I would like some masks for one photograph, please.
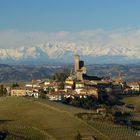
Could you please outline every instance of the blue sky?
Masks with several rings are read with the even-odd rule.
[[[32,54],[37,54],[34,47],[42,48],[39,46],[46,46],[46,44],[51,43],[52,47],[44,48],[48,56],[53,56],[63,54],[63,50],[65,49],[65,53],[69,52],[74,54],[77,53],[83,55],[88,55],[93,57],[100,56],[115,56],[117,62],[117,56],[123,56],[129,60],[140,59],[140,54],[139,56],[140,48],[140,0],[0,0],[0,53],[1,53],[0,57],[7,58],[7,56],[17,57],[24,56],[21,52],[26,48],[31,48]],[[17,50],[16,55],[15,54],[15,49]]]
[[[0,0],[0,30],[15,29],[19,31],[44,31],[48,32],[69,31],[75,31],[75,32],[84,30],[103,29],[107,29],[107,30],[131,27],[134,28],[140,28],[140,0]]]

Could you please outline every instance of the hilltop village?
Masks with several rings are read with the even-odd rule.
[[[29,82],[24,85],[20,86],[18,84],[13,86],[12,88],[7,88],[8,94],[11,96],[27,96],[37,98],[41,97],[44,98],[54,101],[58,101],[63,102],[76,99],[76,98],[80,99],[85,98],[83,99],[93,98],[97,101],[100,100],[98,101],[106,100],[106,98],[116,95],[135,94],[139,93],[140,89],[140,85],[138,82],[134,82],[127,84],[122,79],[118,79],[114,80],[110,78],[104,78],[95,76],[91,76],[87,75],[87,71],[85,66],[84,65],[84,61],[80,60],[80,56],[75,54],[74,59],[74,67],[69,74],[61,73],[57,73],[54,77],[53,79],[37,80],[33,80]]]
[[[91,125],[95,123],[97,127],[99,122],[101,122],[101,125],[105,123],[109,124],[115,128],[119,126],[129,128],[134,133],[133,136],[139,135],[139,122],[134,118],[139,118],[140,112],[139,108],[140,82],[135,82],[127,83],[120,78],[114,79],[110,77],[104,77],[92,76],[88,75],[87,69],[84,64],[84,61],[81,60],[79,55],[74,55],[74,63],[73,68],[70,72],[68,69],[64,69],[61,71],[59,71],[53,75],[48,79],[33,80],[29,82],[23,83],[14,83],[11,85],[0,85],[0,95],[5,97],[1,97],[2,101],[3,99],[11,101],[16,101],[22,101],[20,100],[31,102],[31,107],[33,103],[34,105],[38,103],[44,106],[47,104],[47,109],[54,104],[57,110],[57,106],[64,106],[69,108],[73,106],[78,108],[74,108],[72,109],[84,110],[73,114],[75,117],[82,120]],[[44,107],[40,108],[44,111]],[[8,97],[12,95],[14,97]],[[76,135],[79,136],[79,133]],[[137,122],[134,124],[133,122]],[[36,107],[35,110],[36,113]]]

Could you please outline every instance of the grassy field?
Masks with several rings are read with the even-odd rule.
[[[110,140],[118,138],[131,138],[135,140],[135,135],[132,131],[132,130],[122,127],[124,126],[110,125],[104,122],[99,122],[94,120],[90,122],[90,123],[77,118],[75,115],[77,113],[87,112],[88,113],[92,111],[85,110],[80,108],[77,108],[59,103],[52,102],[47,100],[39,99],[28,98],[18,97],[0,97],[0,132],[5,132],[8,134],[6,138],[6,140],[74,140],[79,131],[80,133],[84,139],[82,140],[89,140],[89,138],[93,136],[99,138],[99,140]],[[122,137],[126,135],[128,137]]]
[[[40,100],[28,99],[20,97],[1,97],[0,100],[0,129],[1,133],[3,131],[8,132],[8,134],[6,138],[8,140],[13,140],[17,139],[18,140],[44,140],[48,139],[69,140],[74,140],[78,132],[79,131],[82,136],[86,138],[93,136],[97,136],[104,140],[109,138],[103,134],[83,121],[75,117],[74,114],[80,112],[85,112],[85,110],[72,107],[56,103],[51,102],[46,100]]]
[[[127,104],[133,104],[135,108],[136,111],[134,111],[131,119],[136,125],[140,132],[140,111],[139,113],[140,109],[140,94],[139,96],[135,96],[131,97],[132,96],[128,97],[124,97],[123,99],[123,103],[124,102]]]
[[[129,127],[128,127],[121,125],[116,125],[108,122],[102,121],[92,120],[87,122],[89,123],[89,124],[100,131],[101,132],[106,135],[112,140],[139,140],[139,136],[137,136],[137,132],[132,129]]]
[[[127,104],[133,104],[136,109],[140,109],[140,94],[139,96],[135,96],[131,97],[133,96],[128,97],[124,97],[122,101],[126,103]]]

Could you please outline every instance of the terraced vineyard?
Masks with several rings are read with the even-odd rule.
[[[91,120],[93,121],[88,121],[89,124],[100,131],[101,132],[106,135],[112,140],[139,140],[140,137],[137,135],[137,131],[135,131],[129,127],[124,126],[120,125],[116,125],[102,121],[97,121]]]

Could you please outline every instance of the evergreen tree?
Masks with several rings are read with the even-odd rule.
[[[19,87],[19,84],[17,83],[13,83],[12,86],[12,88]]]
[[[7,93],[6,87],[5,89],[3,85],[0,85],[0,96],[6,95]]]

